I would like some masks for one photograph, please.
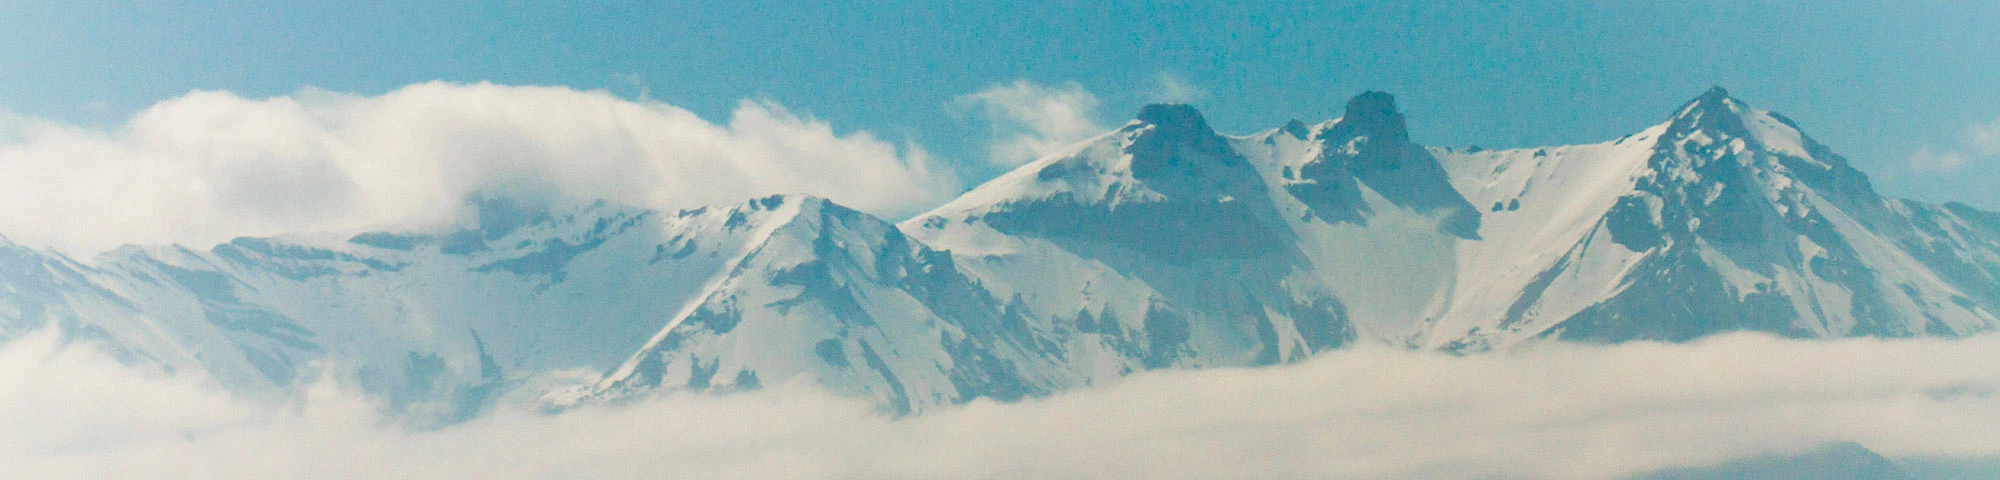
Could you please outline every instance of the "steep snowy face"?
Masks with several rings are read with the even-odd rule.
[[[1642,276],[1627,278],[1628,290],[1558,327],[1560,336],[1604,340],[1631,337],[1682,340],[1719,330],[1754,329],[1795,336],[1906,335],[1929,333],[1965,333],[1993,322],[1987,313],[1944,302],[1934,305],[1909,291],[1958,292],[1887,239],[1896,234],[1860,219],[1880,216],[1884,204],[1854,169],[1803,134],[1785,117],[1752,109],[1717,87],[1689,104],[1672,120],[1656,147],[1647,173],[1605,218],[1611,240],[1650,257],[1638,267]],[[1641,324],[1633,318],[1645,312],[1654,317]]]
[[[1435,154],[1411,142],[1403,117],[1390,94],[1369,91],[1347,101],[1344,117],[1310,126],[1294,121],[1281,128],[1233,140],[1233,147],[1258,166],[1273,194],[1269,201],[1280,211],[1298,253],[1296,276],[1289,284],[1305,291],[1329,291],[1361,339],[1400,345],[1416,343],[1427,334],[1426,328],[1451,297],[1456,270],[1456,242],[1480,237],[1481,215],[1453,185]]]
[[[1370,329],[1398,342],[1412,332],[1450,274],[1450,246],[1456,238],[1476,237],[1479,213],[1452,187],[1435,157],[1410,142],[1399,112],[1387,94],[1370,93],[1349,101],[1349,117],[1313,126],[1297,123],[1240,139],[1218,135],[1190,107],[1151,105],[1126,127],[1005,175],[932,212],[903,224],[905,231],[935,247],[952,252],[964,269],[1002,298],[1015,298],[1034,328],[1101,359],[1117,368],[1079,368],[1093,382],[1139,367],[1258,365],[1290,360],[1353,342],[1363,334],[1347,302],[1355,298]],[[1113,324],[1144,339],[1138,348],[1097,348],[1120,335],[1097,336]]]
[[[101,271],[55,252],[42,251],[14,244],[0,236],[0,342],[10,341],[33,330],[53,325],[70,338],[102,344],[102,350],[125,362],[159,362],[152,352],[112,342],[112,332],[84,320],[102,316],[130,316],[135,314],[139,306],[92,281]]]
[[[1608,146],[1536,150],[1536,157],[1565,156],[1593,149],[1600,162],[1555,161],[1588,169],[1592,163],[1627,179],[1606,209],[1602,181],[1561,204],[1590,207],[1537,221],[1568,232],[1551,242],[1524,239],[1551,231],[1511,225],[1488,235],[1501,243],[1535,246],[1524,263],[1538,273],[1523,284],[1518,276],[1490,287],[1506,293],[1463,291],[1479,300],[1459,302],[1430,342],[1441,348],[1491,348],[1535,335],[1582,341],[1686,340],[1721,331],[1754,330],[1799,337],[1956,335],[1992,327],[1991,309],[1965,301],[1963,281],[1956,281],[1911,252],[1921,234],[1909,226],[1908,211],[1934,211],[1877,197],[1861,175],[1782,116],[1752,108],[1717,88],[1690,102],[1665,124]],[[1498,165],[1492,174],[1469,173],[1496,183],[1519,159]],[[1587,232],[1568,220],[1576,213],[1599,220]],[[1494,211],[1514,211],[1514,200],[1493,200]],[[1952,260],[1975,256],[1979,248],[1965,247]],[[1576,174],[1552,170],[1534,176],[1552,178]],[[1504,314],[1491,307],[1512,296]],[[1460,181],[1461,188],[1478,189],[1477,182]],[[1467,246],[1488,256],[1495,251]]]
[[[1372,210],[1360,187],[1364,185],[1391,205],[1443,217],[1440,230],[1462,238],[1478,239],[1479,213],[1452,187],[1437,160],[1426,150],[1410,141],[1405,121],[1392,96],[1383,92],[1367,92],[1349,100],[1344,116],[1314,133],[1313,148],[1299,165],[1287,165],[1283,182],[1285,190],[1311,208],[1310,214],[1326,222],[1365,223]]]
[[[896,412],[920,411],[981,396],[1009,400],[1046,393],[1061,380],[1040,376],[1052,366],[1044,340],[1023,328],[1017,314],[958,272],[950,256],[912,242],[888,222],[817,198],[789,197],[776,207],[780,213],[754,226],[761,231],[720,277],[632,357],[591,390],[561,393],[550,398],[557,406],[586,398],[615,398],[660,388],[719,391],[759,388],[763,383],[805,377],[841,391],[874,398]]]
[[[1104,381],[1135,369],[1175,366],[1225,366],[1275,363],[1348,343],[1355,334],[1338,299],[1314,281],[1288,220],[1296,212],[1277,202],[1290,197],[1267,183],[1266,160],[1245,158],[1232,139],[1214,133],[1190,106],[1154,104],[1125,127],[1061,153],[1030,164],[978,188],[953,203],[902,224],[911,235],[952,254],[970,275],[1018,308],[1031,331],[1043,332],[1071,358],[1067,369],[1083,383]]]
[[[1741,243],[1761,241],[1767,222],[1785,223],[1794,229],[1813,228],[1803,223],[1816,216],[1809,196],[1824,198],[1849,206],[1881,203],[1866,183],[1846,162],[1803,135],[1783,116],[1751,109],[1717,87],[1688,104],[1670,121],[1649,164],[1649,175],[1637,182],[1635,194],[1620,202],[1612,232],[1616,241],[1639,250],[1697,235],[1712,242]]]
[[[2000,214],[1983,211],[1955,202],[1938,206],[1899,200],[1887,203],[1887,214],[1871,217],[1867,221],[1881,230],[1888,231],[1892,240],[1907,252],[1961,292],[1964,297],[1946,297],[1949,302],[1976,305],[1989,313],[2000,312]]]
[[[308,236],[237,240],[202,251],[173,247],[126,247],[82,265],[56,255],[17,249],[4,266],[38,274],[8,275],[9,281],[33,282],[18,291],[53,293],[8,296],[0,304],[20,313],[9,322],[35,326],[53,323],[92,338],[139,361],[153,361],[175,369],[203,369],[246,393],[269,393],[290,387],[314,362],[331,367],[420,421],[462,419],[511,385],[544,383],[541,374],[573,370],[603,372],[617,366],[714,282],[756,237],[784,199],[762,199],[733,207],[657,212],[599,203],[578,208],[553,209],[502,200],[479,201],[476,223],[436,231],[364,234],[348,238]]]
[[[1509,345],[1531,337],[1620,290],[1620,280],[1640,255],[1604,240],[1603,219],[1620,198],[1630,193],[1653,155],[1653,143],[1665,127],[1655,127],[1639,134],[1600,144],[1511,150],[1431,149],[1442,161],[1455,187],[1471,202],[1483,208],[1481,239],[1442,247],[1456,253],[1448,302],[1415,345],[1453,350],[1479,350]]]
[[[1147,105],[1135,120],[1121,128],[1059,154],[1034,162],[969,192],[965,196],[925,216],[930,222],[977,221],[1007,235],[1038,237],[1084,250],[1110,248],[1174,264],[1230,258],[1252,258],[1277,254],[1290,243],[1272,226],[1276,216],[1261,199],[1268,197],[1257,171],[1189,105]]]

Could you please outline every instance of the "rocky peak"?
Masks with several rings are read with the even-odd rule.
[[[1239,183],[1255,177],[1250,167],[1230,149],[1225,139],[1216,133],[1193,106],[1182,104],[1152,104],[1144,107],[1133,123],[1126,128],[1138,131],[1127,150],[1132,155],[1131,170],[1134,177],[1142,179],[1159,179],[1176,177],[1201,178],[1229,183]]]
[[[1365,224],[1371,208],[1366,205],[1359,186],[1365,185],[1395,205],[1427,213],[1443,212],[1441,231],[1464,238],[1478,238],[1479,214],[1449,183],[1443,170],[1435,158],[1411,143],[1405,119],[1398,109],[1393,95],[1370,90],[1348,100],[1344,117],[1317,133],[1318,154],[1287,173],[1286,190],[1313,209],[1312,214],[1330,223],[1347,222]]]
[[[1176,135],[1211,135],[1215,133],[1205,121],[1204,117],[1195,107],[1185,104],[1150,104],[1143,107],[1136,119],[1139,124],[1153,126],[1158,132]]]
[[[1379,91],[1369,91],[1358,95],[1349,100],[1345,108],[1345,113],[1339,122],[1329,133],[1328,138],[1343,141],[1359,137],[1366,137],[1370,144],[1389,147],[1399,147],[1410,142],[1405,118],[1398,109],[1392,94]]]
[[[1744,122],[1744,115],[1751,111],[1748,105],[1732,97],[1726,89],[1716,85],[1686,104],[1673,116],[1667,138],[1705,137],[1702,143],[1710,143],[1732,138],[1753,139]]]
[[[1726,107],[1731,104],[1740,104],[1740,101],[1735,100],[1727,89],[1719,85],[1713,86],[1695,99],[1690,102],[1690,106],[1700,106],[1706,109],[1721,107]]]
[[[780,194],[751,200],[730,210],[728,224],[735,228],[753,228],[766,227],[808,238],[825,235],[827,229],[840,225],[846,228],[862,228],[873,231],[891,229],[890,224],[874,216],[838,204],[822,197],[806,194]]]

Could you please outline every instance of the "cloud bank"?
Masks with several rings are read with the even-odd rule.
[[[898,145],[864,132],[841,134],[824,122],[798,116],[771,102],[743,101],[725,123],[711,123],[684,109],[653,101],[620,99],[602,91],[434,82],[412,85],[378,96],[355,96],[312,90],[266,99],[249,99],[225,92],[195,92],[151,106],[115,129],[93,129],[0,113],[0,233],[19,243],[88,253],[127,243],[213,244],[237,236],[312,231],[353,231],[398,222],[448,221],[469,194],[488,191],[579,199],[602,199],[662,209],[728,203],[779,193],[814,194],[889,217],[912,214],[951,198],[962,186],[915,145]]]
[[[1109,129],[1094,121],[1099,100],[1079,84],[1071,83],[1052,87],[1025,80],[1018,80],[1012,83],[996,85],[982,91],[957,97],[954,101],[955,108],[973,111],[992,127],[993,142],[989,149],[989,161],[1001,166],[1016,166],[1056,152],[1079,141],[1098,135]]]
[[[1017,404],[981,402],[908,419],[890,419],[855,401],[828,395],[797,379],[757,392],[716,397],[671,395],[615,407],[591,407],[551,416],[508,407],[465,424],[432,431],[408,431],[376,415],[368,400],[324,381],[286,404],[255,403],[215,394],[198,380],[129,370],[84,348],[62,348],[52,334],[36,334],[0,349],[0,476],[12,478],[117,477],[282,478],[367,477],[420,478],[1213,478],[1610,478],[1672,466],[1702,465],[1771,452],[1798,452],[1831,441],[1854,441],[1890,457],[1989,457],[2000,453],[2000,364],[1980,360],[2000,348],[2000,336],[1955,340],[1847,340],[1814,343],[1736,334],[1684,345],[1633,344],[1611,347],[1545,345],[1502,355],[1461,357],[1369,347],[1331,353],[1302,364],[1268,369],[1149,373],[1113,385]]]

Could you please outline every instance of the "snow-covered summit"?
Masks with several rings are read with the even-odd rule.
[[[1098,244],[1171,262],[1186,262],[1214,252],[1230,256],[1257,255],[1280,248],[1284,242],[1269,226],[1276,214],[1260,203],[1268,194],[1256,168],[1230,147],[1228,139],[1212,131],[1200,114],[1191,106],[1155,104],[1144,107],[1136,119],[1117,130],[1029,164],[978,187],[952,202],[912,221],[936,230],[950,223],[977,222],[1009,237],[1036,237],[1054,241]],[[997,244],[962,246],[973,249],[1005,248]]]
[[[1486,300],[1456,302],[1432,337],[1431,345],[1486,348],[1536,336],[1592,341],[1683,340],[1728,330],[1756,330],[1794,336],[1961,334],[1993,327],[1992,307],[1939,299],[1959,298],[1968,285],[1925,263],[1956,263],[1965,255],[1982,255],[1975,244],[1949,256],[1932,254],[1938,239],[1909,226],[1908,212],[1932,208],[1877,196],[1862,175],[1783,116],[1754,108],[1717,87],[1688,103],[1660,126],[1606,145],[1448,155],[1458,164],[1456,183],[1472,197],[1494,198],[1496,185],[1519,190],[1514,199],[1492,199],[1501,228],[1486,231],[1496,244],[1533,245],[1519,262],[1480,269],[1514,268],[1537,273],[1531,277],[1484,273],[1473,277],[1495,289],[1470,293]],[[1513,218],[1515,198],[1539,218]],[[1569,187],[1593,170],[1616,175]],[[1464,247],[1490,256],[1503,252],[1477,245]],[[1548,236],[1552,225],[1567,225],[1562,235]],[[1568,193],[1535,194],[1553,186]]]
[[[1204,116],[1192,105],[1184,104],[1149,104],[1143,106],[1133,122],[1150,127],[1168,135],[1197,138],[1216,135],[1207,123]]]

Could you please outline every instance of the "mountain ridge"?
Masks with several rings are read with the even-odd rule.
[[[1104,383],[1148,369],[1249,367],[1289,362],[1361,342],[1468,354],[1543,341],[1683,341],[1726,331],[1753,330],[1794,337],[1968,335],[2000,324],[2000,213],[1881,197],[1858,170],[1781,115],[1756,109],[1717,86],[1636,135],[1588,145],[1474,151],[1416,145],[1391,94],[1367,91],[1348,101],[1342,118],[1237,136],[1216,133],[1192,105],[1151,104],[1125,125],[1008,172],[930,211],[896,224],[811,196],[774,196],[732,205],[663,212],[597,202],[555,206],[500,197],[473,199],[471,224],[428,231],[242,238],[208,248],[125,247],[85,262],[0,241],[0,339],[51,324],[133,362],[209,372],[240,390],[283,390],[312,364],[329,364],[416,418],[462,420],[509,394],[557,408],[675,389],[725,393],[803,377],[909,414],[985,397],[1011,401]]]

